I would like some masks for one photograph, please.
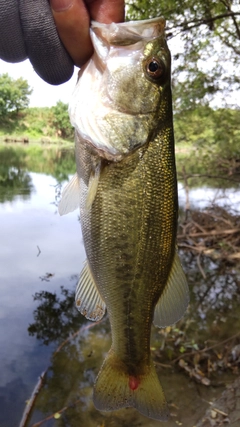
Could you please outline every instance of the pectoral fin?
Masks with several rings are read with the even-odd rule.
[[[160,327],[164,327],[169,326],[177,322],[184,314],[187,308],[189,301],[189,291],[187,282],[186,277],[181,265],[179,257],[176,251],[170,274],[168,280],[167,284],[155,308],[154,317],[153,322],[155,326]]]
[[[101,162],[99,162],[95,167],[90,176],[88,186],[88,192],[86,202],[86,209],[90,209],[95,198],[97,192],[98,184],[100,176],[101,166]]]
[[[77,172],[70,181],[65,187],[62,194],[62,197],[60,201],[58,206],[58,210],[60,215],[64,215],[69,213],[73,211],[78,208],[79,208],[79,182],[77,174]]]
[[[84,267],[81,272],[79,281],[76,290],[75,300],[77,308],[86,318],[93,321],[97,321],[101,319],[105,314],[106,306],[97,288],[93,277],[88,264],[87,261]]]

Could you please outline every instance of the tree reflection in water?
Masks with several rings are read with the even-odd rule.
[[[13,201],[20,194],[23,199],[29,199],[33,188],[31,177],[24,167],[25,159],[26,155],[25,155],[23,150],[17,152],[14,148],[9,148],[4,150],[1,148],[0,178],[0,203],[8,201]]]
[[[0,202],[12,201],[19,195],[24,199],[29,199],[31,194],[34,189],[32,183],[30,172],[36,172],[50,174],[57,179],[59,183],[68,179],[70,172],[75,173],[75,163],[73,146],[67,149],[56,147],[46,148],[38,145],[34,145],[27,147],[13,147],[9,146],[5,147],[0,145],[0,156],[1,160],[0,167]]]

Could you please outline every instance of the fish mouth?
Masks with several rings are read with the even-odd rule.
[[[151,19],[135,21],[130,21],[119,23],[115,23],[105,24],[94,21],[91,22],[91,28],[93,32],[97,33],[111,45],[122,45],[122,46],[135,43],[141,40],[152,40],[164,34],[165,26],[165,19],[161,17]]]

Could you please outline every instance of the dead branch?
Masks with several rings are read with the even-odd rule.
[[[206,275],[201,265],[200,256],[200,254],[198,254],[197,259],[197,264],[200,271],[204,279],[206,279]]]
[[[216,205],[212,205],[212,206],[201,211],[190,210],[185,220],[179,226],[181,231],[178,236],[178,246],[183,249],[191,252],[197,256],[197,263],[200,271],[203,276],[205,275],[201,267],[199,257],[201,254],[214,260],[214,261],[218,260],[236,262],[240,259],[240,253],[239,249],[240,245],[240,216],[228,211],[225,209]]]
[[[203,237],[216,236],[227,235],[231,235],[236,233],[240,233],[240,228],[235,228],[237,229],[221,230],[217,230],[207,231],[199,233],[188,233],[187,236],[193,238],[194,237]],[[186,235],[182,234],[177,236],[179,237],[177,238],[181,239],[185,237],[186,237]]]

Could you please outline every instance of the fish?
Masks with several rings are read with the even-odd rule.
[[[180,262],[176,244],[178,213],[177,179],[176,175],[171,87],[171,57],[165,37],[165,19],[160,17],[148,20],[106,24],[92,22],[90,32],[95,54],[81,70],[69,107],[70,120],[75,129],[75,151],[77,171],[63,192],[58,211],[62,215],[80,207],[80,220],[87,259],[82,269],[76,291],[76,307],[88,319],[95,321],[102,319],[107,309],[111,327],[112,341],[111,347],[97,376],[93,392],[93,403],[99,411],[111,411],[126,407],[133,407],[146,417],[166,422],[169,416],[168,405],[151,356],[150,345],[151,325],[163,328],[177,322],[184,314],[189,303],[188,284]]]

